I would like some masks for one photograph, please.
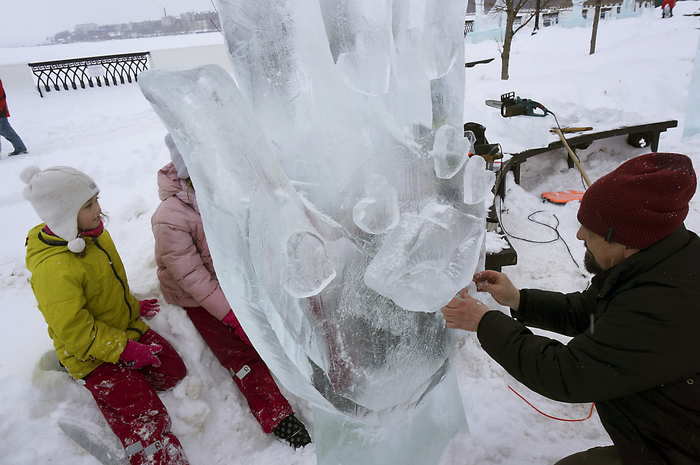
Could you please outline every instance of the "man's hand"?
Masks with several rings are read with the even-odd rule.
[[[473,280],[476,284],[477,292],[487,292],[501,305],[509,307],[517,311],[520,303],[520,295],[519,291],[511,282],[507,276],[503,273],[491,270],[485,270],[474,275]]]
[[[479,324],[484,314],[489,311],[488,307],[477,300],[468,295],[466,289],[462,289],[461,298],[455,297],[441,310],[447,327],[461,329],[476,332]]]

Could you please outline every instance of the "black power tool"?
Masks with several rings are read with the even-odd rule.
[[[527,116],[540,117],[547,116],[550,112],[541,103],[528,99],[522,99],[516,96],[514,92],[508,92],[510,93],[503,94],[500,101],[494,100],[487,100],[486,104],[493,107],[500,108],[502,117],[509,117],[523,115]]]

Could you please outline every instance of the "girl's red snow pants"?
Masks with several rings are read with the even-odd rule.
[[[269,370],[254,348],[246,343],[228,326],[217,319],[202,307],[184,307],[192,322],[223,367],[231,373],[234,381],[247,400],[250,410],[261,426],[265,434],[272,432],[282,420],[293,413],[292,408],[280,391]]]
[[[164,348],[156,354],[162,363],[159,367],[147,366],[137,369],[130,368],[123,363],[103,363],[84,379],[86,388],[90,391],[108,423],[125,448],[132,465],[152,464],[185,465],[189,463],[177,437],[170,432],[171,418],[156,392],[172,389],[186,374],[186,368],[180,356],[170,344],[153,330],[149,330],[137,341],[144,344],[159,344]]]

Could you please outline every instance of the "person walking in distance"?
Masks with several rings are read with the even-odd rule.
[[[9,153],[9,156],[14,156],[27,153],[27,148],[22,140],[9,123],[8,119],[10,115],[7,103],[6,94],[2,84],[2,80],[0,78],[0,135],[9,141],[13,146],[13,151]]]

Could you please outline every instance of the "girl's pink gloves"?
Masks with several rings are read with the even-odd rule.
[[[120,356],[120,359],[126,362],[128,366],[138,369],[150,364],[155,367],[159,367],[161,362],[155,354],[162,350],[162,346],[158,344],[152,344],[148,345],[137,342],[131,340],[127,340],[126,347]]]
[[[252,346],[252,344],[243,330],[235,315],[231,309],[228,313],[221,321],[225,324],[231,327],[236,334],[246,343]]]
[[[142,317],[151,318],[155,316],[160,310],[159,304],[157,299],[151,299],[149,300],[143,300],[139,301],[140,309],[140,314]]]

